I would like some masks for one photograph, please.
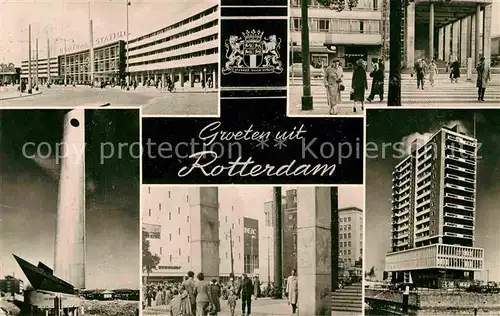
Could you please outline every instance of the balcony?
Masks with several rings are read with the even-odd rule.
[[[474,228],[473,226],[460,224],[453,223],[449,222],[445,222],[444,226],[447,227],[462,229],[467,230],[473,230]]]
[[[475,148],[477,143],[473,141],[467,140],[463,138],[448,134],[446,138],[447,139],[458,142],[462,144],[467,145]]]
[[[465,210],[473,212],[474,210],[474,208],[472,207],[460,205],[454,203],[450,203],[446,202],[445,205],[445,207],[456,208],[456,209]]]
[[[452,145],[446,145],[446,149],[454,151],[468,155],[471,157],[476,157],[476,154],[474,152],[457,147],[456,147]]]
[[[445,188],[451,188],[457,190],[459,190],[471,193],[475,193],[475,190],[470,188],[465,187],[456,185],[455,184],[445,183]]]
[[[451,213],[449,212],[445,212],[444,215],[444,217],[448,217],[451,218],[467,220],[474,221],[474,217],[472,216],[463,215]]]
[[[462,238],[467,239],[474,240],[474,236],[472,235],[465,234],[461,234],[449,232],[445,232],[444,235],[445,236],[449,237]]]
[[[475,199],[470,197],[457,195],[458,194],[446,193],[445,192],[445,197],[454,199],[459,200],[471,202],[473,203],[475,200]]]

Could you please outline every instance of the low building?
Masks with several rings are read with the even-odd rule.
[[[59,75],[59,65],[57,57],[50,58],[50,63],[47,63],[47,59],[38,59],[38,63],[34,58],[31,62],[31,76],[33,85],[37,84],[36,83],[38,77],[38,84],[43,85],[47,83],[49,77],[48,68],[50,69],[50,75],[51,81],[55,80]],[[23,81],[27,82],[28,77],[29,73],[29,64],[27,60],[21,62],[21,72],[20,77]]]
[[[24,287],[23,281],[12,276],[5,276],[5,278],[0,280],[0,289],[3,293],[18,294],[22,294]]]

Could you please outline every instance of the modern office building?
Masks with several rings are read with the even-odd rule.
[[[363,59],[368,62],[370,68],[372,60],[381,58],[382,48],[382,16],[383,0],[359,0],[358,5],[351,10],[347,9],[341,12],[335,11],[320,5],[316,0],[310,0],[309,13],[309,38],[311,63],[317,68],[322,61],[326,66],[333,58],[339,58],[345,69],[352,69],[358,59]],[[291,63],[302,63],[301,55],[302,51],[301,44],[301,0],[292,0],[290,14]]]
[[[404,25],[402,37],[404,44],[404,67],[413,68],[416,60],[420,58],[427,58],[447,62],[451,60],[458,59],[463,67],[467,65],[469,57],[473,69],[481,55],[490,60],[492,52],[491,30],[492,18],[492,1],[478,0],[473,1],[469,0],[439,1],[422,0],[408,1],[404,9]]]
[[[219,43],[218,38],[219,28],[218,21],[220,13],[218,5],[213,2],[202,2],[190,10],[186,11],[179,21],[163,28],[136,38],[129,41],[129,60],[128,67],[132,79],[142,83],[146,78],[165,81],[167,76],[179,86],[193,87],[203,82],[212,82],[216,88],[218,81],[218,67],[219,53],[218,49]]]
[[[412,282],[419,286],[428,287],[445,287],[463,283],[468,284],[474,280],[474,272],[483,270],[484,250],[474,246],[475,213],[476,207],[475,199],[477,175],[477,140],[462,133],[456,125],[452,128],[443,127],[423,144],[413,143],[411,153],[394,168],[392,185],[392,251],[386,255],[386,271],[390,273],[393,282]]]
[[[13,276],[5,276],[5,278],[0,280],[0,290],[2,293],[9,294],[21,294],[24,289],[24,284],[22,280],[18,279]]]
[[[176,22],[144,35],[129,40],[128,45],[125,41],[112,38],[104,45],[97,40],[94,49],[94,77],[96,81],[120,82],[125,79],[126,72],[130,73],[131,79],[139,84],[165,82],[168,76],[179,87],[190,87],[201,86],[202,82],[206,83],[207,88],[218,88],[218,30],[219,8],[215,2],[201,2],[188,10]],[[51,69],[57,69],[57,73],[51,72],[51,77],[63,81],[65,72],[69,82],[84,83],[90,83],[90,52],[89,47],[76,52],[72,52],[67,54],[61,53],[51,61]],[[28,61],[23,61],[22,78],[28,78]],[[44,72],[39,58],[38,70],[40,75]],[[36,61],[32,60],[32,71],[33,77],[36,67]],[[80,47],[88,47],[87,44]]]
[[[354,207],[350,207],[344,208],[338,210],[339,216],[339,258],[343,263],[345,268],[355,267],[356,262],[360,262],[363,257],[363,212],[361,209]]]
[[[59,65],[57,57],[50,58],[50,63],[47,63],[47,59],[40,59],[39,57],[38,64],[38,84],[42,85],[47,83],[48,77],[48,67],[50,70],[50,79],[55,80],[59,75]],[[27,82],[29,70],[29,65],[28,61],[22,61],[21,68],[21,79]],[[37,63],[35,59],[31,60],[31,68],[32,82],[34,83],[36,82],[37,68]]]
[[[193,257],[198,255],[191,243],[192,233],[192,227],[201,225],[198,223],[193,223],[194,212],[200,211],[190,204],[194,195],[199,194],[200,188],[142,186],[142,220],[143,228],[146,232],[150,243],[150,251],[159,256],[161,260],[157,268],[149,275],[149,280],[181,280],[189,270],[193,270]],[[253,275],[259,268],[259,223],[256,219],[244,218],[242,209],[243,203],[236,195],[219,190],[218,218],[219,230],[219,277],[223,280],[228,279],[231,272],[240,275],[245,272]]]

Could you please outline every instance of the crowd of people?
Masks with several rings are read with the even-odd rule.
[[[357,104],[360,103],[362,112],[364,109],[364,101],[372,102],[378,94],[381,103],[383,101],[385,70],[384,62],[380,59],[376,62],[372,64],[373,68],[369,75],[372,79],[371,90],[369,96],[365,99],[365,93],[369,88],[367,77],[367,62],[360,58],[356,63],[351,82],[350,100],[354,102],[353,107],[353,112],[357,113]],[[330,115],[335,115],[339,113],[337,107],[342,101],[342,93],[346,88],[343,83],[343,70],[339,59],[333,59],[330,64],[324,71],[324,85],[326,89],[327,99]]]
[[[144,289],[144,308],[153,306],[160,307],[165,307],[165,310],[170,312],[170,316],[199,316],[218,315],[226,304],[231,316],[235,315],[237,303],[241,299],[241,305],[242,315],[249,316],[252,310],[252,300],[256,300],[262,296],[261,289],[261,283],[257,275],[252,279],[245,274],[238,278],[231,274],[227,282],[221,283],[214,277],[210,281],[206,281],[203,273],[198,273],[195,278],[194,272],[189,271],[182,282],[151,282],[146,285]],[[296,270],[292,270],[292,275],[286,279],[285,294],[294,314],[296,313],[298,297],[298,279],[296,274]],[[265,290],[267,296],[274,292],[273,285],[269,283]]]
[[[435,60],[433,59],[429,64],[425,58],[422,58],[417,60],[414,66],[414,74],[416,75],[417,83],[417,89],[424,89],[425,80],[428,76],[429,84],[434,87],[435,77],[438,73],[438,68]],[[478,101],[484,101],[485,90],[491,78],[491,71],[490,66],[483,56],[475,67],[476,71],[476,86],[478,89]],[[446,72],[449,72],[449,78],[451,83],[458,83],[461,74],[460,73],[461,65],[458,59],[454,58],[447,63],[446,68]]]

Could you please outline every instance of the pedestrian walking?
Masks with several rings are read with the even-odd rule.
[[[236,294],[236,290],[231,290],[227,300],[228,302],[228,306],[230,310],[230,314],[231,316],[235,316],[235,310],[238,297]]]
[[[182,285],[181,286],[181,290],[186,292],[189,297],[188,298],[191,305],[191,312],[190,316],[194,316],[194,314],[196,310],[196,303],[194,293],[195,282],[194,279],[194,273],[193,271],[189,271],[187,275],[187,279],[183,281]]]
[[[243,274],[243,278],[240,282],[238,290],[238,296],[241,297],[242,301],[242,316],[247,316],[251,315],[251,306],[252,302],[253,286],[252,282],[247,276],[247,274]],[[247,313],[245,315],[245,311],[246,309]]]
[[[436,63],[434,59],[433,59],[429,65],[428,67],[429,75],[429,82],[431,86],[434,86],[435,79],[435,75],[439,74],[438,73],[438,71]]]
[[[368,90],[368,86],[367,77],[366,73],[364,60],[360,59],[356,62],[356,67],[353,73],[351,88],[350,99],[354,102],[353,113],[357,111],[356,107],[356,103],[359,102],[361,103],[361,110],[364,111],[365,90]]]
[[[478,101],[484,101],[484,97],[486,88],[491,78],[491,70],[489,64],[485,62],[485,58],[481,57],[480,61],[477,65],[476,67],[477,75],[476,86],[478,89]]]
[[[370,94],[366,100],[369,102],[373,101],[376,95],[378,95],[381,103],[383,100],[383,95],[384,73],[384,67],[383,69],[381,63],[376,63],[372,66],[374,67],[371,73],[370,72],[370,76],[372,79],[372,84]]]
[[[458,83],[458,78],[460,78],[460,63],[456,57],[455,59],[451,65],[451,69],[450,76],[451,83],[456,82],[454,83]]]
[[[172,299],[169,304],[170,316],[178,316],[189,315],[188,312],[190,312],[190,308],[188,304],[189,310],[187,311],[185,310],[183,305],[182,303],[182,299],[181,295],[178,290],[174,290],[173,293],[174,297]],[[187,292],[186,294],[185,298],[186,296],[187,298]]]
[[[424,60],[423,59],[419,59],[415,64],[414,69],[416,74],[417,80],[417,89],[421,89],[424,90],[424,82],[426,71],[426,65]]]
[[[260,297],[260,282],[258,276],[254,276],[253,284],[253,288],[254,292],[253,292],[255,300],[257,300],[258,297]]]
[[[298,295],[298,280],[295,269],[292,269],[292,275],[288,277],[287,281],[286,290],[286,295],[288,299],[288,304],[292,306],[292,313],[295,314],[297,309]]]
[[[204,280],[204,275],[201,271],[197,276],[197,282],[195,282],[194,291],[195,300],[196,304],[196,316],[207,316],[208,309],[210,301],[208,293],[209,289],[209,282]]]
[[[210,283],[208,290],[209,301],[209,305],[208,314],[211,315],[218,315],[218,314],[221,310],[220,302],[221,292],[221,288],[219,284],[215,278],[213,278]]]
[[[340,64],[339,59],[333,59],[330,67],[325,70],[324,83],[326,90],[329,107],[329,114],[334,115],[338,113],[336,106],[342,101],[341,93],[345,88],[342,83],[343,74],[343,70]]]

